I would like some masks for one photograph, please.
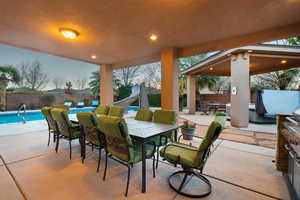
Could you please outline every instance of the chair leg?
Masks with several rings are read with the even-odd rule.
[[[157,147],[157,151],[156,162],[156,170],[158,168],[159,156],[159,147]]]
[[[103,149],[99,148],[99,154],[98,161],[97,172],[99,172],[99,170],[101,159],[101,150]]]
[[[155,163],[156,159],[154,154],[153,157],[153,167],[152,165],[153,169],[153,178],[157,177],[156,176],[155,171]]]
[[[56,134],[57,133],[53,132],[53,141],[55,144],[56,140]]]
[[[86,145],[84,141],[82,144],[82,148],[81,146],[82,150],[82,165],[84,162],[86,153],[85,149],[85,145]]]
[[[69,140],[69,145],[70,155],[69,156],[71,161],[72,157],[72,149],[71,140]]]
[[[130,165],[128,165],[128,172],[127,183],[125,195],[127,198],[129,186],[130,180]]]
[[[48,131],[49,131],[48,142],[48,147],[50,143],[51,133],[50,128]]]
[[[107,166],[108,154],[106,151],[105,162],[105,167],[103,179],[104,181],[106,177]]]
[[[58,152],[59,142],[59,135],[57,133],[56,137],[57,141],[56,142],[56,149],[55,147],[56,154]]]

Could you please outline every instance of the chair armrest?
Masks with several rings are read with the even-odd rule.
[[[197,136],[193,134],[188,134],[186,135],[191,136],[196,138],[203,139],[203,137],[201,136]],[[183,135],[180,135],[178,139],[179,142],[182,136],[183,138]]]
[[[179,145],[180,143],[179,144],[173,143],[166,145],[164,149],[163,154],[164,155],[167,148],[171,146],[174,146],[179,148],[186,149],[197,152],[203,152],[207,149],[201,149],[189,148],[189,146],[185,146]]]

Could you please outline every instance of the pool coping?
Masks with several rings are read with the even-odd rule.
[[[17,114],[18,113],[17,109],[16,111],[8,111],[0,112],[0,115],[13,114]],[[41,112],[41,109],[38,109],[34,110],[26,110],[26,113],[28,113]],[[70,110],[80,109],[89,108],[96,108],[94,107],[83,107],[81,108],[70,108]]]

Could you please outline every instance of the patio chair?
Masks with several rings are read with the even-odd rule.
[[[55,109],[51,109],[51,114],[56,123],[58,132],[56,144],[56,149],[55,147],[56,152],[58,151],[59,143],[59,139],[61,138],[65,139],[69,141],[70,155],[70,161],[72,157],[72,141],[76,139],[79,139],[80,133],[80,128],[78,124],[75,124],[70,121],[67,114],[64,109],[54,108]]]
[[[57,104],[50,107],[54,108],[58,108],[65,109],[68,113],[69,111],[69,106],[68,106],[61,104]]]
[[[99,105],[99,101],[97,100],[93,100],[91,104],[92,107],[97,107]]]
[[[153,122],[158,123],[175,125],[177,121],[177,116],[175,111],[167,110],[156,110],[153,115]],[[173,136],[173,130],[172,132],[168,132],[161,136],[156,137],[151,141],[155,143],[157,148],[156,165],[156,169],[158,168],[159,154],[159,148],[162,146],[166,145],[174,139]]]
[[[72,104],[74,103],[70,102],[64,102],[64,105],[70,107],[72,107]]]
[[[89,145],[93,147],[91,148],[97,147],[99,150],[98,164],[97,168],[97,172],[99,172],[99,168],[101,159],[101,151],[104,147],[104,143],[105,139],[103,134],[97,129],[96,115],[94,113],[86,112],[81,112],[77,113],[77,118],[79,122],[80,128],[81,126],[81,145],[82,163],[84,163],[86,145]]]
[[[128,167],[128,171],[127,182],[125,193],[127,197],[130,180],[130,168],[135,164],[141,161],[142,159],[141,145],[134,144],[128,132],[128,129],[125,120],[119,117],[101,115],[97,117],[98,123],[98,127],[100,131],[104,133],[106,141],[105,144],[106,153],[105,160],[105,168],[103,178],[104,181],[106,177],[107,167],[107,162],[108,158],[110,158]],[[155,155],[154,157],[155,151],[155,144],[146,144],[146,158],[153,158],[153,177],[155,177]]]
[[[175,165],[180,165],[183,169],[172,174],[168,179],[170,187],[178,193],[185,196],[197,198],[204,197],[211,193],[211,184],[209,180],[203,175],[203,170],[207,160],[210,155],[211,151],[211,147],[214,141],[218,138],[224,127],[225,119],[223,116],[217,116],[214,121],[210,124],[208,129],[199,147],[195,147],[181,143],[176,142],[168,144],[168,145],[161,149],[160,154],[163,158],[165,160]],[[194,136],[194,137],[202,138],[198,136]]]
[[[135,120],[146,121],[150,122],[152,121],[153,113],[152,111],[148,110],[140,110],[136,113]]]
[[[96,114],[105,115],[107,115],[109,111],[109,106],[107,105],[101,105],[97,106],[97,107],[95,111]]]
[[[111,106],[108,113],[109,116],[114,116],[122,118],[124,113],[124,108],[119,106]]]
[[[83,108],[85,106],[84,102],[78,102],[76,106],[78,107],[76,108]]]
[[[52,108],[50,107],[43,107],[41,110],[41,111],[45,118],[47,122],[48,128],[49,137],[48,138],[48,147],[50,143],[51,133],[53,133],[53,141],[55,142],[56,139],[57,129],[55,120],[52,118],[51,113],[52,112],[50,112]]]

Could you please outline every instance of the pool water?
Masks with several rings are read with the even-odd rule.
[[[16,114],[18,113],[10,113],[8,114],[0,114],[0,124],[15,123],[24,121],[22,119],[22,118],[24,114],[22,113],[20,113],[20,117]],[[35,111],[31,112],[27,112],[26,115],[26,121],[44,120],[45,119],[41,112],[42,111]],[[96,109],[92,107],[88,107],[86,108],[74,108],[70,109],[69,113],[71,114],[75,114],[79,112],[91,112],[95,110]],[[140,108],[135,106],[131,106],[127,109],[130,110],[136,111]]]

